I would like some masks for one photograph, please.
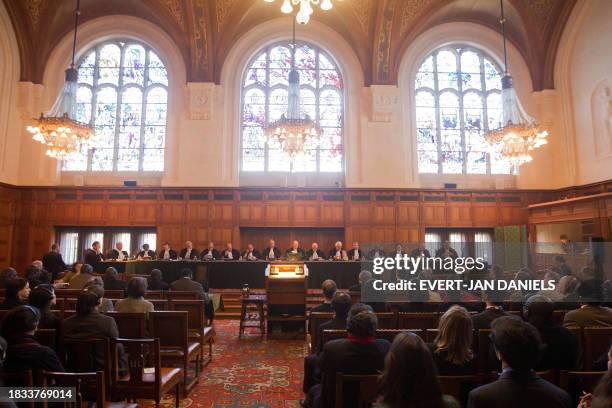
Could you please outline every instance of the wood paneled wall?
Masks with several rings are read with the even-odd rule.
[[[47,251],[54,238],[54,228],[58,226],[148,226],[157,228],[158,241],[170,241],[174,247],[181,247],[184,240],[191,239],[196,247],[202,248],[211,240],[221,245],[227,241],[233,241],[236,247],[242,248],[241,232],[251,228],[264,228],[261,239],[267,239],[272,228],[328,228],[344,232],[344,242],[416,242],[422,238],[426,227],[467,227],[490,228],[498,226],[528,224],[528,205],[570,197],[612,191],[612,181],[578,188],[542,191],[425,190],[343,189],[215,188],[28,187],[0,186],[0,266],[12,265],[21,268]],[[279,242],[279,246],[286,247],[286,243]]]

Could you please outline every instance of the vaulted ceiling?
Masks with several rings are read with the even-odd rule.
[[[351,45],[362,66],[366,84],[396,84],[399,64],[404,50],[419,34],[436,25],[448,22],[474,22],[499,31],[499,1],[494,0],[334,0],[334,8],[326,13],[316,9],[312,17],[336,31]],[[160,27],[174,40],[184,59],[189,82],[218,82],[223,63],[234,42],[252,28],[265,21],[281,16],[279,0],[272,4],[259,0],[81,0],[81,22],[109,15],[128,15],[143,18]],[[561,34],[576,0],[505,0],[508,36],[529,64],[534,90],[553,88],[553,72],[556,53]],[[3,0],[13,23],[21,54],[21,80],[41,83],[45,64],[53,48],[72,29],[75,1],[61,0]]]

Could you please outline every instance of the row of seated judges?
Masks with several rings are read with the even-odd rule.
[[[303,407],[328,408],[335,407],[337,375],[378,375],[378,397],[373,407],[380,408],[423,407],[515,408],[524,407],[594,408],[612,407],[612,342],[594,364],[593,369],[599,372],[601,379],[592,394],[582,394],[575,389],[562,389],[537,374],[549,370],[576,370],[579,351],[579,345],[574,333],[567,328],[583,322],[585,326],[612,327],[612,310],[593,302],[594,288],[591,282],[584,283],[577,293],[587,299],[580,308],[567,313],[562,326],[553,320],[554,302],[546,296],[537,294],[530,297],[524,302],[521,315],[511,315],[500,304],[487,299],[485,311],[472,315],[462,305],[452,305],[440,316],[435,338],[426,343],[415,331],[399,332],[392,341],[377,337],[378,318],[370,304],[352,303],[350,293],[339,291],[332,280],[323,282],[324,303],[314,308],[311,312],[333,312],[332,318],[311,329],[317,331],[316,344],[311,345],[312,354],[305,356],[303,387],[305,398],[300,402]],[[459,397],[442,394],[441,376],[478,376],[477,355],[472,344],[474,329],[490,329],[491,347],[486,360],[496,363],[486,370],[501,373],[496,381],[491,377],[488,384],[466,382],[462,384]],[[360,392],[355,383],[345,382],[343,388],[343,407],[361,407]],[[346,330],[346,337],[323,341],[325,330]]]

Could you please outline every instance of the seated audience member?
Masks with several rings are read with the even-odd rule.
[[[72,268],[65,272],[56,282],[57,283],[69,283],[72,279],[75,276],[79,274],[81,269],[83,265],[83,263],[79,261],[78,261],[73,264]]]
[[[177,259],[177,255],[176,251],[172,250],[169,243],[165,242],[162,246],[162,248],[158,256],[159,261],[160,260],[175,260]]]
[[[30,288],[29,283],[26,279],[18,277],[7,282],[5,289],[5,297],[4,301],[0,305],[0,310],[8,310],[20,306],[27,304],[30,292]]]
[[[418,257],[430,258],[431,256],[429,250],[425,248],[425,244],[421,242],[418,247],[413,250],[410,254],[411,258],[420,258]]]
[[[20,306],[8,312],[2,321],[2,328],[1,333],[8,345],[6,351],[6,357],[3,364],[3,372],[15,373],[30,370],[34,372],[44,370],[58,372],[64,372],[64,368],[54,350],[38,343],[34,336],[39,324],[40,314],[37,308],[28,305]],[[24,386],[25,384],[10,383],[4,385],[20,386]]]
[[[221,254],[220,259],[229,260],[239,260],[240,256],[240,255],[239,251],[233,248],[233,244],[231,242],[227,242],[226,245],[225,249],[223,250]]]
[[[473,330],[472,321],[468,311],[464,308],[455,304],[443,314],[440,319],[438,328],[439,332],[434,342],[428,345],[437,368],[440,375],[466,375],[475,373],[476,369],[476,360],[471,348],[473,337]]]
[[[564,309],[569,309],[574,308],[579,306],[580,299],[576,292],[577,289],[580,283],[579,279],[572,275],[568,275],[561,278],[554,292],[558,292],[560,300],[557,302],[558,304],[557,308]]]
[[[162,279],[162,274],[161,270],[157,269],[153,269],[152,271],[151,269],[150,277],[148,285],[148,289],[151,290],[169,290],[170,286]]]
[[[593,326],[603,326],[608,327],[612,326],[612,309],[605,307],[601,304],[603,296],[602,282],[598,280],[593,279],[579,283],[577,290],[577,295],[579,296],[581,306],[579,309],[568,311],[565,315],[563,325],[565,327],[580,326],[578,327]]]
[[[553,263],[552,270],[558,273],[561,277],[565,276],[572,275],[572,272],[568,265],[567,265],[564,257],[560,255],[556,255],[553,259]]]
[[[520,310],[524,301],[535,293],[531,291],[521,288],[508,294],[506,301],[510,303],[511,310]],[[519,282],[526,282],[530,281],[534,279],[533,273],[530,269],[526,268],[520,268],[516,273],[513,280]]]
[[[503,280],[504,278],[504,272],[502,268],[498,265],[490,265],[488,273],[487,278],[491,280]]]
[[[218,251],[214,248],[214,244],[211,240],[211,242],[209,242],[207,247],[201,254],[201,259],[204,260],[214,260],[219,259],[220,255]]]
[[[214,316],[214,310],[212,302],[208,295],[205,291],[203,287],[200,283],[193,280],[193,274],[192,270],[188,268],[184,268],[181,272],[182,277],[171,283],[170,289],[174,291],[191,291],[200,293],[200,297],[205,301],[205,309],[206,317],[212,320]]]
[[[553,281],[555,286],[555,290],[541,290],[535,294],[544,296],[548,298],[554,302],[562,301],[563,297],[556,289],[558,288],[561,277],[558,273],[552,270],[547,270],[544,275],[543,280],[547,282]]]
[[[118,278],[118,272],[116,268],[112,267],[108,267],[105,271],[104,277],[102,278],[105,290],[121,290],[125,291],[127,286],[126,282]]]
[[[496,319],[492,324],[492,340],[496,353],[502,364],[502,373],[497,381],[479,387],[469,392],[468,407],[473,408],[521,408],[528,407],[571,408],[571,399],[567,392],[547,381],[537,376],[534,370],[540,357],[541,343],[539,334],[533,326],[513,316],[506,316]]]
[[[18,277],[17,271],[13,268],[12,267],[8,267],[3,270],[0,274],[0,289],[5,289],[6,287],[7,282]]]
[[[184,248],[180,251],[179,258],[185,260],[197,260],[199,257],[199,252],[193,247],[193,243],[190,241],[186,241],[185,246],[185,248]]]
[[[51,283],[50,277],[47,271],[42,269],[42,264],[38,265],[38,261],[34,261],[31,265],[27,267],[24,276],[28,281],[31,288],[33,288],[40,284],[46,284]]]
[[[263,255],[265,259],[269,261],[272,260],[277,260],[281,258],[281,251],[275,244],[275,240],[271,239],[270,238],[268,247],[265,248],[262,255]]]
[[[103,282],[100,277],[94,277],[93,279],[86,283],[83,289],[85,291],[89,291],[95,294],[99,297],[99,304],[97,310],[101,313],[105,313],[110,311],[114,311],[114,306],[112,300],[104,297],[105,293]]]
[[[372,279],[372,273],[367,270],[363,270],[359,273],[358,278],[358,284],[353,285],[349,287],[349,291],[352,292],[360,292],[363,284],[371,279]]]
[[[51,282],[53,282],[57,279],[59,274],[68,269],[61,255],[59,245],[56,243],[52,244],[49,252],[43,256],[42,260],[43,266],[51,275]]]
[[[56,296],[52,285],[44,284],[38,286],[30,291],[29,298],[29,305],[38,309],[40,315],[38,328],[43,329],[52,329],[56,330],[56,334],[61,329],[61,318],[51,312],[52,307],[56,305]]]
[[[555,324],[553,316],[554,308],[554,303],[547,297],[540,295],[534,295],[527,300],[523,308],[523,318],[537,329],[544,345],[540,362],[536,367],[538,371],[545,371],[550,369],[567,370],[573,370],[576,365],[578,353],[578,339],[570,331],[565,328]]]
[[[299,241],[295,240],[293,240],[290,248],[287,249],[285,253],[285,258],[289,258],[297,260],[301,260],[305,258],[305,253],[303,249],[299,247]]]
[[[365,259],[365,256],[359,246],[359,244],[356,240],[354,243],[353,241],[353,246],[347,253],[348,259],[351,260],[356,261]]]
[[[156,257],[155,251],[151,250],[149,244],[145,243],[142,248],[142,252],[141,250],[136,256],[140,259],[155,259]]]
[[[104,260],[103,256],[101,252],[101,245],[99,241],[93,241],[92,248],[86,249],[84,256],[84,263],[92,266],[96,266],[100,262]]]
[[[123,243],[119,241],[119,242],[116,243],[116,248],[112,249],[108,252],[107,257],[110,259],[117,260],[121,261],[126,260],[130,257],[129,256],[128,252],[123,249]]]
[[[383,248],[373,248],[368,254],[368,258],[371,260],[378,258],[386,257],[385,256],[385,252],[381,249]]]
[[[130,279],[127,288],[127,297],[116,302],[115,309],[117,312],[128,313],[144,313],[148,314],[149,312],[154,310],[154,305],[144,298],[147,288],[147,281],[141,277],[134,277]]]
[[[340,261],[344,261],[348,260],[348,255],[344,249],[343,250],[343,245],[341,241],[337,241],[334,245],[334,246],[329,252],[329,259],[331,260]]]
[[[248,261],[255,261],[262,258],[260,257],[262,257],[260,253],[255,249],[253,244],[249,242],[246,249],[241,256],[241,260]]]
[[[306,252],[305,256],[308,260],[313,261],[320,260],[324,260],[325,258],[324,252],[320,250],[317,242],[313,242],[310,249]]]
[[[384,360],[390,346],[387,340],[375,338],[378,321],[374,312],[368,310],[352,315],[347,322],[348,338],[331,340],[325,344],[319,358],[319,364],[321,375],[321,383],[312,387],[308,392],[306,406],[310,406],[326,408],[334,408],[336,396],[335,389],[337,373],[363,375],[380,373],[384,366]],[[358,394],[354,388],[347,386],[344,391],[343,399],[345,407],[354,407],[358,406],[356,398]]]
[[[89,281],[94,278],[93,271],[93,267],[89,264],[85,264],[81,266],[79,273],[72,277],[69,283],[69,289],[83,289],[85,285]]]
[[[610,369],[601,378],[592,394],[587,394],[582,397],[578,406],[578,408],[607,408],[612,407],[612,369]]]
[[[474,330],[486,329],[490,329],[491,322],[499,317],[509,315],[502,309],[502,302],[495,298],[500,294],[495,290],[486,290],[482,292],[482,297],[486,305],[485,310],[471,317]]]
[[[65,319],[62,324],[62,331],[65,341],[74,341],[100,339],[113,339],[118,338],[118,331],[117,326],[113,318],[99,312],[100,299],[96,293],[90,289],[79,294],[77,299],[76,312],[77,313]],[[93,356],[95,363],[95,370],[101,370],[104,366],[104,359],[103,350],[95,350]],[[125,357],[120,348],[120,366],[125,369]]]
[[[396,336],[385,359],[384,367],[380,381],[381,396],[374,407],[379,408],[408,408],[412,407],[433,408],[460,408],[459,403],[450,396],[443,395],[437,375],[435,364],[430,353],[420,337],[410,332],[403,332]]]
[[[330,279],[326,279],[328,280],[323,281],[321,288],[323,293],[324,299],[323,303],[312,308],[311,312],[332,312],[331,303],[332,299],[337,290],[337,286],[335,282]]]

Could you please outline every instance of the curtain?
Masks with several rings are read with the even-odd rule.
[[[79,236],[78,232],[62,232],[59,237],[60,253],[63,259],[66,264],[74,264],[78,259],[78,250]]]
[[[487,263],[492,264],[494,259],[493,238],[491,232],[476,232],[474,235],[475,257],[480,257],[484,259]]]
[[[131,233],[129,232],[114,232],[111,238],[111,249],[116,247],[117,242],[122,242],[123,246],[123,250],[128,252],[128,254],[131,254]]]
[[[466,236],[464,233],[460,232],[452,232],[450,233],[449,234],[449,239],[450,247],[454,249],[457,252],[458,256],[462,256],[465,251],[464,250],[464,245],[466,241]]]
[[[434,256],[437,250],[440,248],[441,244],[441,235],[437,232],[426,232],[425,235],[425,248],[429,251],[432,256]]]

